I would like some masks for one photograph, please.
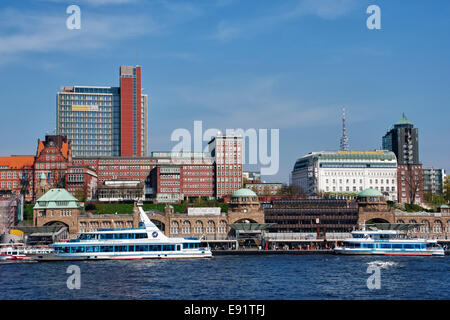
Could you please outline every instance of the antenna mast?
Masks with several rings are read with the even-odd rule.
[[[345,111],[345,107],[343,107],[342,112],[342,116],[343,130],[341,139],[340,144],[340,150],[344,151],[348,151],[349,149],[349,142],[348,138],[346,134],[346,120]]]

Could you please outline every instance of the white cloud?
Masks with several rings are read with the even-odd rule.
[[[69,30],[66,26],[66,19],[70,16],[64,13],[57,14],[28,12],[21,11],[14,9],[4,9],[0,14],[0,30],[4,30],[0,34],[0,61],[6,61],[22,55],[38,52],[74,52],[82,50],[103,48],[113,46],[115,42],[124,39],[149,34],[160,34],[164,28],[147,15],[141,14],[131,16],[126,14],[100,14],[85,10],[81,12],[81,30]]]
[[[274,7],[271,14],[263,16],[259,16],[252,19],[247,19],[239,21],[228,21],[222,20],[209,38],[223,42],[229,41],[238,38],[258,33],[268,29],[273,26],[295,19],[305,16],[310,15],[316,16],[323,19],[336,19],[346,15],[354,9],[358,4],[357,0],[299,0],[294,6],[284,5],[280,7]]]
[[[203,120],[216,127],[227,128],[247,128],[251,127],[262,128],[295,128],[328,125],[336,122],[335,115],[336,106],[325,106],[311,105],[297,98],[288,98],[277,90],[287,80],[282,76],[277,75],[254,78],[236,76],[233,80],[227,79],[212,79],[207,82],[180,86],[173,86],[171,98],[174,104],[181,103],[195,111],[189,120]]]

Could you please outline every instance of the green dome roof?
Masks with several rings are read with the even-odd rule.
[[[445,204],[444,204],[440,206],[438,207],[440,208],[449,208],[449,206]]]
[[[397,121],[396,125],[412,125],[412,124],[406,117],[404,113],[403,112],[402,117],[399,121]]]
[[[232,196],[233,198],[236,197],[257,197],[256,193],[249,189],[243,188],[242,188],[235,191]]]
[[[383,195],[382,193],[375,189],[371,188],[361,191],[358,195],[358,197],[382,197]]]

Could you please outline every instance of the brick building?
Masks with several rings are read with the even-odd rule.
[[[34,156],[12,156],[8,157],[0,157],[0,197],[8,197],[15,194],[22,194],[27,202],[33,199],[34,195],[33,187],[35,182],[34,179]]]

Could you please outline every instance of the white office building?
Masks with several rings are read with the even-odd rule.
[[[307,194],[311,195],[325,193],[345,196],[358,193],[363,190],[370,188],[377,189],[385,195],[386,200],[397,201],[397,161],[394,152],[383,150],[377,150],[375,151],[330,151],[312,152],[298,159],[295,164],[292,174],[292,184],[302,188]]]

